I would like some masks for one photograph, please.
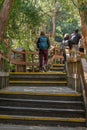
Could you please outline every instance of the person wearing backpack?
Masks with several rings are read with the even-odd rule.
[[[66,61],[66,53],[65,49],[67,48],[71,48],[69,46],[69,40],[70,36],[67,32],[64,36],[64,37],[61,43],[61,49],[63,53],[64,61],[63,60],[64,65]]]
[[[37,47],[39,51],[39,70],[41,71],[45,70],[43,71],[47,71],[48,55],[48,50],[50,46],[50,42],[48,37],[46,36],[45,35],[44,31],[41,31],[40,36],[38,39],[36,45],[37,43]]]
[[[72,46],[75,45],[73,46],[78,46],[79,40],[81,39],[81,35],[79,34],[79,30],[77,28],[74,32],[74,33],[71,34],[70,43],[71,41]]]

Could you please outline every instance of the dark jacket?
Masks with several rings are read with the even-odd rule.
[[[80,38],[81,40],[81,35],[78,33],[74,33],[71,35],[71,39],[70,39],[72,44],[74,44],[78,45]]]

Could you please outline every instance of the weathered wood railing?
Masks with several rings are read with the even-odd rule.
[[[31,71],[35,71],[35,67],[38,68],[39,64],[38,52],[28,52],[24,50],[22,51],[12,50],[11,53],[10,62],[11,64],[15,64],[16,66],[16,71],[24,71],[24,72],[28,71],[29,68],[30,70]],[[49,56],[51,53],[51,51],[53,51],[53,55],[51,56],[50,57],[48,61],[48,65],[49,64],[51,64],[49,62],[55,62],[57,60],[61,61],[62,63],[63,57],[60,53],[60,49],[58,47],[54,47],[56,48],[52,48],[54,49],[49,51]],[[36,59],[37,57],[37,61]]]
[[[83,78],[85,89],[84,87],[86,94],[86,99],[87,97],[87,63],[86,59],[82,58],[81,61],[82,73],[82,80]]]
[[[5,57],[3,53],[0,53],[0,72],[10,71],[9,70],[8,68],[7,70],[7,66],[9,65],[9,60],[6,56]]]
[[[86,117],[86,128],[87,126],[87,98],[86,91],[85,87],[86,87],[83,80],[82,76],[80,74],[80,80],[79,78],[80,82],[80,86],[83,97],[85,105],[85,109]]]
[[[0,53],[0,89],[4,88],[8,86],[9,76],[9,59],[6,57],[5,57],[3,53]]]
[[[52,47],[54,48],[50,49],[49,54],[50,52],[50,62],[52,62],[56,63],[58,59],[60,62],[61,63],[63,63],[64,58],[61,52],[61,51],[60,47]]]
[[[22,51],[12,50],[11,55],[10,62],[11,64],[15,64],[16,66],[16,71],[22,71],[26,72],[28,70],[26,69],[32,68],[29,70],[34,71],[35,70],[35,66],[38,67],[38,52],[30,52]],[[37,57],[37,61],[36,59]]]

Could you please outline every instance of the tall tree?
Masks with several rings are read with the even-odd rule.
[[[84,43],[86,47],[87,50],[87,1],[85,0],[77,0],[78,2],[79,7],[79,11],[81,19],[82,31]]]
[[[14,0],[4,0],[3,5],[0,11],[0,42],[2,40],[5,32],[6,27],[8,20],[10,12],[14,2]]]
[[[83,37],[83,41],[86,47],[87,50],[87,0],[71,0],[76,7],[78,8],[81,20],[82,33]]]

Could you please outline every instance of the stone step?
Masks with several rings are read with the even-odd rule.
[[[9,83],[10,86],[41,86],[39,87],[44,86],[59,86],[59,85],[63,86],[67,85],[67,81],[62,81],[64,80],[58,81],[27,81],[23,80],[25,81],[21,80],[23,81],[19,80],[21,81],[10,80]]]
[[[17,87],[10,87],[9,88],[2,91],[0,91],[0,97],[3,98],[19,99],[21,98],[22,99],[30,99],[34,100],[32,99],[37,100],[43,100],[41,99],[45,100],[49,100],[60,101],[83,101],[83,98],[81,94],[73,92],[72,93],[66,92],[68,93],[58,93],[52,92],[54,93],[50,92],[44,92],[44,90],[40,92],[34,90],[33,92],[33,90],[29,91],[24,91],[24,87],[22,91],[22,87],[20,87],[17,89],[21,91],[16,91]],[[11,88],[11,90],[9,89]],[[36,88],[37,90],[37,87]],[[65,88],[64,89],[65,91]]]
[[[53,71],[61,71],[59,72],[64,71],[64,67],[51,67],[50,70]]]
[[[27,73],[21,72],[13,72],[15,73],[10,73],[10,77],[9,84],[11,86],[15,85],[13,86],[56,86],[63,85],[61,86],[67,85],[67,78],[66,73],[60,72],[61,73],[56,72],[58,73],[51,72],[53,73],[49,72],[36,72],[38,73],[33,72],[29,73],[31,72]]]
[[[26,73],[22,72],[11,72],[10,75],[10,79],[15,79],[15,80],[19,79],[17,80],[21,79],[22,80],[23,79],[28,80],[26,79],[31,80],[33,79],[34,80],[41,80],[39,79],[43,80],[41,79],[46,80],[55,80],[56,79],[57,80],[63,78],[67,78],[67,76],[65,72],[24,72]]]
[[[81,101],[71,101],[73,102],[69,101],[60,101],[56,100],[58,101],[53,100],[49,100],[37,99],[22,99],[8,98],[0,98],[0,106],[4,106],[19,107],[25,107],[23,106],[27,107],[31,107],[31,105],[34,109],[34,107],[47,108],[52,108],[56,109],[54,108],[63,109],[61,108],[68,109],[84,109],[85,108],[83,102]]]
[[[63,126],[86,127],[85,110],[85,108],[82,94],[81,94],[70,88],[69,88],[67,80],[67,74],[64,70],[64,64],[53,64],[51,70],[52,71],[44,72],[11,72],[10,74],[9,87],[4,89],[0,91],[0,123],[6,124],[7,123],[11,124],[28,125],[48,126]]]
[[[52,64],[53,67],[64,67],[66,65],[62,64]]]
[[[52,75],[54,76],[50,75],[49,76],[45,75],[39,75],[41,76],[36,75],[32,76],[34,75],[11,75],[10,78],[10,80],[15,80],[16,81],[20,80],[31,81],[32,80],[41,81],[39,80],[44,81],[56,81],[67,80],[67,76],[65,75]]]
[[[32,76],[39,75],[37,76],[45,75],[49,76],[52,75],[50,76],[61,75],[66,75],[66,72],[61,72],[63,71],[59,72],[52,72],[48,71],[46,72],[10,72],[10,75],[21,75],[19,76],[24,75],[34,75]]]
[[[30,107],[32,108],[28,107],[18,107],[4,106],[0,106],[0,114],[11,115],[18,115],[33,116],[37,116],[50,117],[48,116],[53,117],[72,117],[76,118],[74,117],[81,118],[85,118],[85,111],[82,109],[77,109],[79,110],[73,109],[67,109],[61,108],[63,109],[49,108],[35,108],[37,107],[34,108]]]
[[[74,117],[69,118],[61,117],[63,118],[59,117],[51,117],[53,118],[49,117],[44,117],[40,116],[42,117],[35,116],[37,117],[29,116],[24,116],[10,115],[2,115],[1,113],[0,118],[0,122],[4,124],[8,123],[9,124],[16,124],[29,125],[27,126],[31,125],[29,126],[33,125],[36,126],[34,125],[38,126],[36,125],[43,126],[51,126],[51,127],[55,126],[59,127],[57,126],[66,126],[70,127],[68,126],[73,127],[85,127],[86,125],[86,120],[83,118],[72,118]]]

